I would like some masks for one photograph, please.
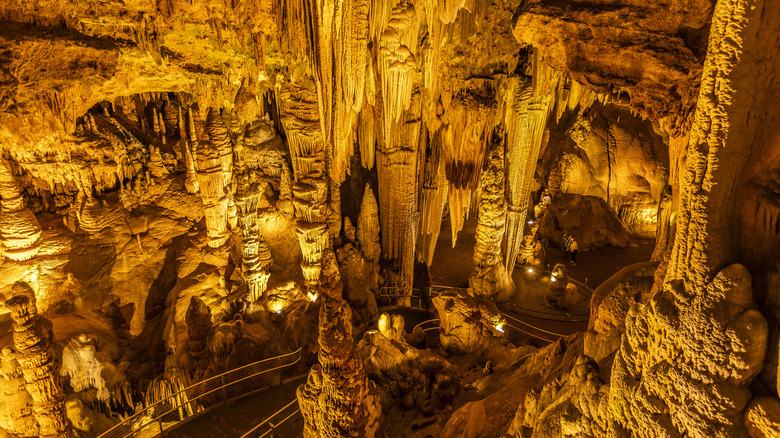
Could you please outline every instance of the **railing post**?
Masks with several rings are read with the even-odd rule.
[[[164,435],[164,429],[161,421],[158,419],[157,421],[160,432],[160,435]]]
[[[221,391],[223,399],[223,402],[226,402],[227,400],[226,390],[225,385],[224,378],[224,374],[220,376],[221,386]]]

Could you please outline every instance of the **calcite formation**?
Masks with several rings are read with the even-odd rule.
[[[514,291],[514,285],[504,266],[501,248],[506,224],[506,211],[504,179],[504,162],[503,145],[499,144],[495,146],[488,155],[485,168],[480,179],[480,199],[478,205],[478,222],[476,230],[476,243],[474,249],[474,270],[469,279],[469,285],[472,292],[478,296],[492,297],[503,291],[502,298],[508,298]]]
[[[307,286],[315,286],[319,281],[323,251],[330,245],[326,220],[327,216],[327,206],[328,186],[325,163],[325,153],[322,133],[317,129],[319,125],[319,114],[317,97],[310,79],[302,77],[303,84],[284,83],[279,94],[284,103],[282,117],[282,123],[290,143],[290,153],[293,165],[294,180],[292,190],[300,244],[304,258],[302,266]]]
[[[499,345],[504,337],[504,329],[505,321],[494,302],[485,298],[470,296],[462,292],[449,292],[438,295],[432,301],[439,314],[440,320],[440,337],[441,347],[446,351],[458,354],[484,355],[493,348]]]
[[[4,159],[0,163],[0,195],[2,199],[0,203],[0,238],[3,244],[5,256],[17,261],[24,261],[34,257],[37,253],[40,245],[41,228],[35,215],[25,206],[21,191],[14,179],[8,164]]]
[[[374,437],[378,428],[381,411],[381,406],[375,390],[369,381],[352,336],[351,308],[341,297],[342,289],[341,280],[333,253],[328,252],[325,257],[320,288],[321,301],[319,325],[319,364],[310,370],[307,383],[299,387],[297,393],[298,401],[305,421],[304,430],[304,437],[342,437],[347,436]]]
[[[32,399],[26,388],[26,382],[15,351],[8,346],[2,349],[2,356],[0,360],[0,385],[4,402],[0,411],[1,422],[0,427],[9,433],[19,436],[36,436],[38,432],[38,424],[33,412]]]
[[[318,318],[319,361],[298,393],[307,436],[666,436],[709,437],[777,435],[778,401],[780,199],[777,97],[780,93],[780,7],[766,0],[553,1],[541,0],[410,0],[134,1],[0,0],[0,304],[0,325],[14,326],[14,336],[1,336],[0,436],[71,436],[69,417],[78,430],[94,435],[133,403],[128,395],[144,393],[149,404],[206,377],[300,347],[310,352]],[[613,277],[594,289],[587,331],[536,350],[516,333],[582,327],[570,308],[582,305],[585,289],[541,272],[557,264],[564,234],[573,234],[581,252],[571,280]],[[524,313],[509,332],[496,302],[509,317],[511,309],[567,321],[539,321]],[[511,296],[512,275],[541,292]],[[401,310],[409,324],[377,307],[381,304],[421,307]],[[437,331],[438,318],[441,349],[437,353],[411,347],[431,343]],[[181,396],[181,418],[203,409]],[[351,334],[369,329],[358,349]],[[627,259],[641,256],[643,263],[625,267]],[[52,320],[52,336],[37,310]],[[62,347],[62,368],[53,355]]]
[[[32,400],[33,414],[39,426],[38,437],[74,437],[72,426],[66,415],[64,395],[56,373],[56,364],[51,343],[51,327],[44,318],[38,315],[30,285],[18,284],[18,294],[6,302],[14,322],[14,342],[20,367],[26,383],[26,388]]]

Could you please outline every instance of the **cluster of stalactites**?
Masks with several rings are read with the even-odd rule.
[[[307,286],[316,286],[319,281],[323,251],[329,246],[328,220],[328,181],[324,171],[325,153],[322,135],[319,129],[317,94],[312,84],[286,82],[277,87],[278,96],[277,101],[281,103],[281,122],[287,136],[293,167],[295,180],[292,190],[293,202],[297,224],[297,233],[303,256],[302,269]]]
[[[530,198],[530,190],[548,119],[553,112],[558,120],[566,110],[589,107],[598,96],[576,82],[568,79],[561,73],[540,62],[536,53],[532,56],[532,77],[512,77],[505,80],[501,90],[500,108],[499,113],[506,130],[506,165],[507,223],[504,241],[505,251],[505,264],[507,271],[511,274],[523,243],[523,238]]]
[[[449,186],[446,177],[444,166],[440,165],[441,147],[440,137],[438,133],[431,136],[428,149],[426,152],[425,161],[422,177],[422,186],[420,192],[420,219],[417,252],[418,261],[425,262],[428,266],[432,265],[434,252],[440,231],[444,206],[446,205]]]
[[[273,262],[268,244],[261,238],[259,234],[257,209],[261,195],[257,185],[249,183],[247,173],[242,173],[238,178],[238,183],[235,198],[235,202],[237,207],[238,221],[242,234],[241,241],[242,261],[242,274],[248,289],[248,302],[255,302],[261,299],[267,288],[268,280],[270,276],[270,268]]]
[[[491,138],[495,122],[496,107],[495,100],[489,91],[482,94],[466,89],[457,94],[445,112],[442,121],[447,124],[442,128],[442,158],[449,186],[449,200],[453,247],[456,242],[458,233],[469,213],[473,193],[477,186],[487,145]]]
[[[50,341],[51,335],[49,327],[38,314],[34,299],[34,293],[31,287],[24,283],[17,283],[12,288],[17,294],[6,302],[6,307],[10,310],[13,321],[13,337],[18,360],[26,383],[26,388],[33,401],[33,413],[39,425],[39,437],[66,438],[74,436],[72,426],[66,415],[64,395],[55,371],[57,364]]]
[[[399,1],[393,9],[389,20],[380,40],[377,58],[377,63],[381,87],[383,107],[383,136],[386,148],[391,150],[404,145],[396,143],[396,128],[403,120],[404,112],[410,108],[415,87],[417,68],[416,56],[421,16],[413,3],[408,1]]]
[[[421,93],[416,89],[412,96],[412,102],[408,110],[404,112],[401,121],[393,134],[398,140],[391,142],[385,142],[377,152],[377,170],[379,185],[380,222],[383,231],[382,236],[383,257],[387,260],[391,260],[397,263],[400,276],[397,286],[406,291],[411,288],[419,216],[418,205],[418,169],[421,122]]]
[[[208,245],[213,248],[221,247],[229,238],[229,225],[235,225],[235,204],[232,200],[233,186],[232,182],[233,160],[232,143],[225,124],[214,111],[210,111],[205,125],[190,107],[189,114],[189,131],[188,135],[191,154],[196,158],[194,162],[198,188],[204,207],[208,240]]]
[[[22,194],[12,174],[8,163],[4,160],[0,160],[0,198],[0,237],[2,241],[5,255],[15,261],[24,261],[33,258],[38,252],[42,230],[33,212],[25,207]]]

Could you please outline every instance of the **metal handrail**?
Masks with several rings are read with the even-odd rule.
[[[439,326],[438,326],[426,328],[424,329],[420,327],[426,324],[438,322],[440,322],[440,319],[436,318],[437,319],[432,319],[421,322],[414,327],[412,331],[412,333],[419,328],[423,331],[431,330],[435,328],[439,328]]]
[[[240,438],[247,438],[261,427],[266,424],[270,422],[275,416],[279,415],[288,408],[294,404],[298,403],[297,397],[290,402],[286,405],[268,417],[260,423],[255,426],[250,430],[241,436]],[[262,434],[257,438],[261,438],[272,432],[274,427],[278,426],[282,424],[289,419],[300,412],[300,408],[297,408],[294,412],[282,420],[276,425],[272,425],[272,429]]]
[[[228,397],[226,389],[231,386],[245,381],[251,378],[263,375],[295,365],[302,360],[302,347],[293,352],[261,360],[212,377],[187,387],[154,403],[120,422],[97,438],[129,438],[157,421],[161,434],[165,429],[160,419],[186,405],[197,407],[197,402],[218,391],[222,390],[222,402],[268,386],[255,387]],[[149,414],[153,415],[156,408],[166,403],[172,405],[170,409],[138,426],[133,424],[137,419],[143,421],[144,415]],[[208,384],[217,381],[218,378],[220,385],[183,402],[177,402],[177,398],[183,394],[197,393],[208,388]],[[272,368],[265,368],[237,379],[233,376],[253,367],[267,364]],[[272,361],[280,361],[298,355],[292,362],[274,367]],[[185,416],[180,413],[178,421],[172,423],[178,423],[191,416]],[[201,408],[193,416],[208,409]],[[130,429],[129,432],[119,429]]]
[[[540,328],[526,322],[520,320],[514,317],[503,312],[501,313],[504,317],[510,319],[516,323],[523,325],[531,329],[536,330],[543,333],[551,335],[557,338],[568,336],[569,335],[554,332]],[[524,332],[526,332],[518,327],[513,327]]]

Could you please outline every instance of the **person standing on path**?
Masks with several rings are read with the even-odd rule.
[[[565,260],[569,260],[571,241],[572,243],[572,238],[570,234],[564,233],[562,241],[562,248],[564,252],[563,259]]]
[[[578,243],[574,238],[574,237],[570,235],[569,251],[571,255],[572,265],[576,267],[576,256],[578,249]]]

